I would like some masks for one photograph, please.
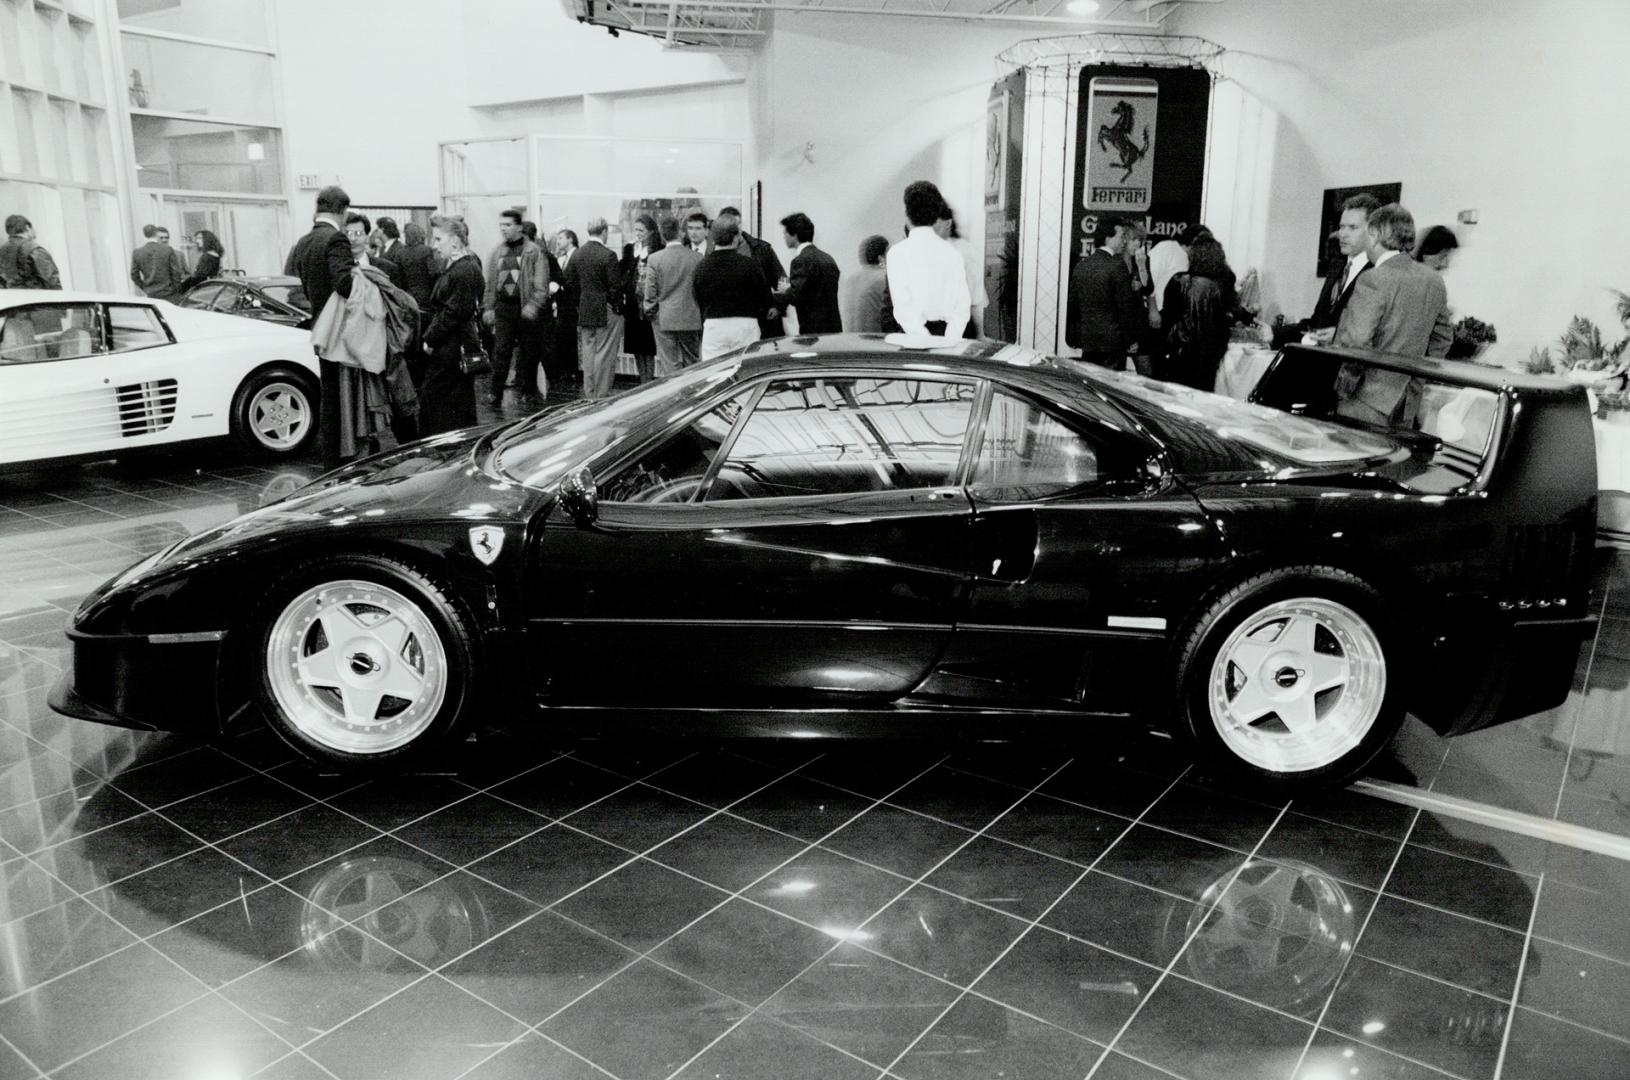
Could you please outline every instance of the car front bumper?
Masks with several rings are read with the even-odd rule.
[[[52,710],[78,719],[131,728],[213,734],[222,730],[219,692],[225,632],[140,635],[95,635],[71,629],[72,661],[47,697]]]

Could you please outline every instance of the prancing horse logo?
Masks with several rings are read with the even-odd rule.
[[[486,565],[491,565],[498,557],[503,545],[505,534],[501,528],[494,526],[477,526],[469,529],[469,541],[472,552],[479,561]]]

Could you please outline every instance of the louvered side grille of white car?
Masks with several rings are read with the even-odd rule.
[[[104,386],[61,394],[0,402],[0,461],[34,459],[74,453],[86,447],[102,446],[113,440],[162,432],[174,421],[179,387],[175,379],[161,379],[115,387]]]

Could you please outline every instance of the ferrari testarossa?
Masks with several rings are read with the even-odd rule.
[[[401,767],[476,721],[613,732],[1103,738],[1106,724],[1153,726],[1185,739],[1208,767],[1263,790],[1292,791],[1337,785],[1363,771],[1411,711],[1444,735],[1508,721],[1563,701],[1587,634],[1596,494],[1591,418],[1583,389],[1488,367],[1326,349],[1286,348],[1247,403],[988,342],[841,335],[771,340],[601,401],[583,401],[502,426],[440,435],[342,468],[277,503],[185,540],[128,569],[87,597],[72,621],[73,662],[50,699],[59,712],[109,724],[210,733],[261,718],[302,753],[344,769]]]

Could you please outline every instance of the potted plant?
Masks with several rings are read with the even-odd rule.
[[[1495,327],[1471,316],[1464,316],[1453,325],[1453,338],[1447,354],[1448,359],[1476,359],[1487,349],[1488,345],[1495,343],[1497,339]]]

